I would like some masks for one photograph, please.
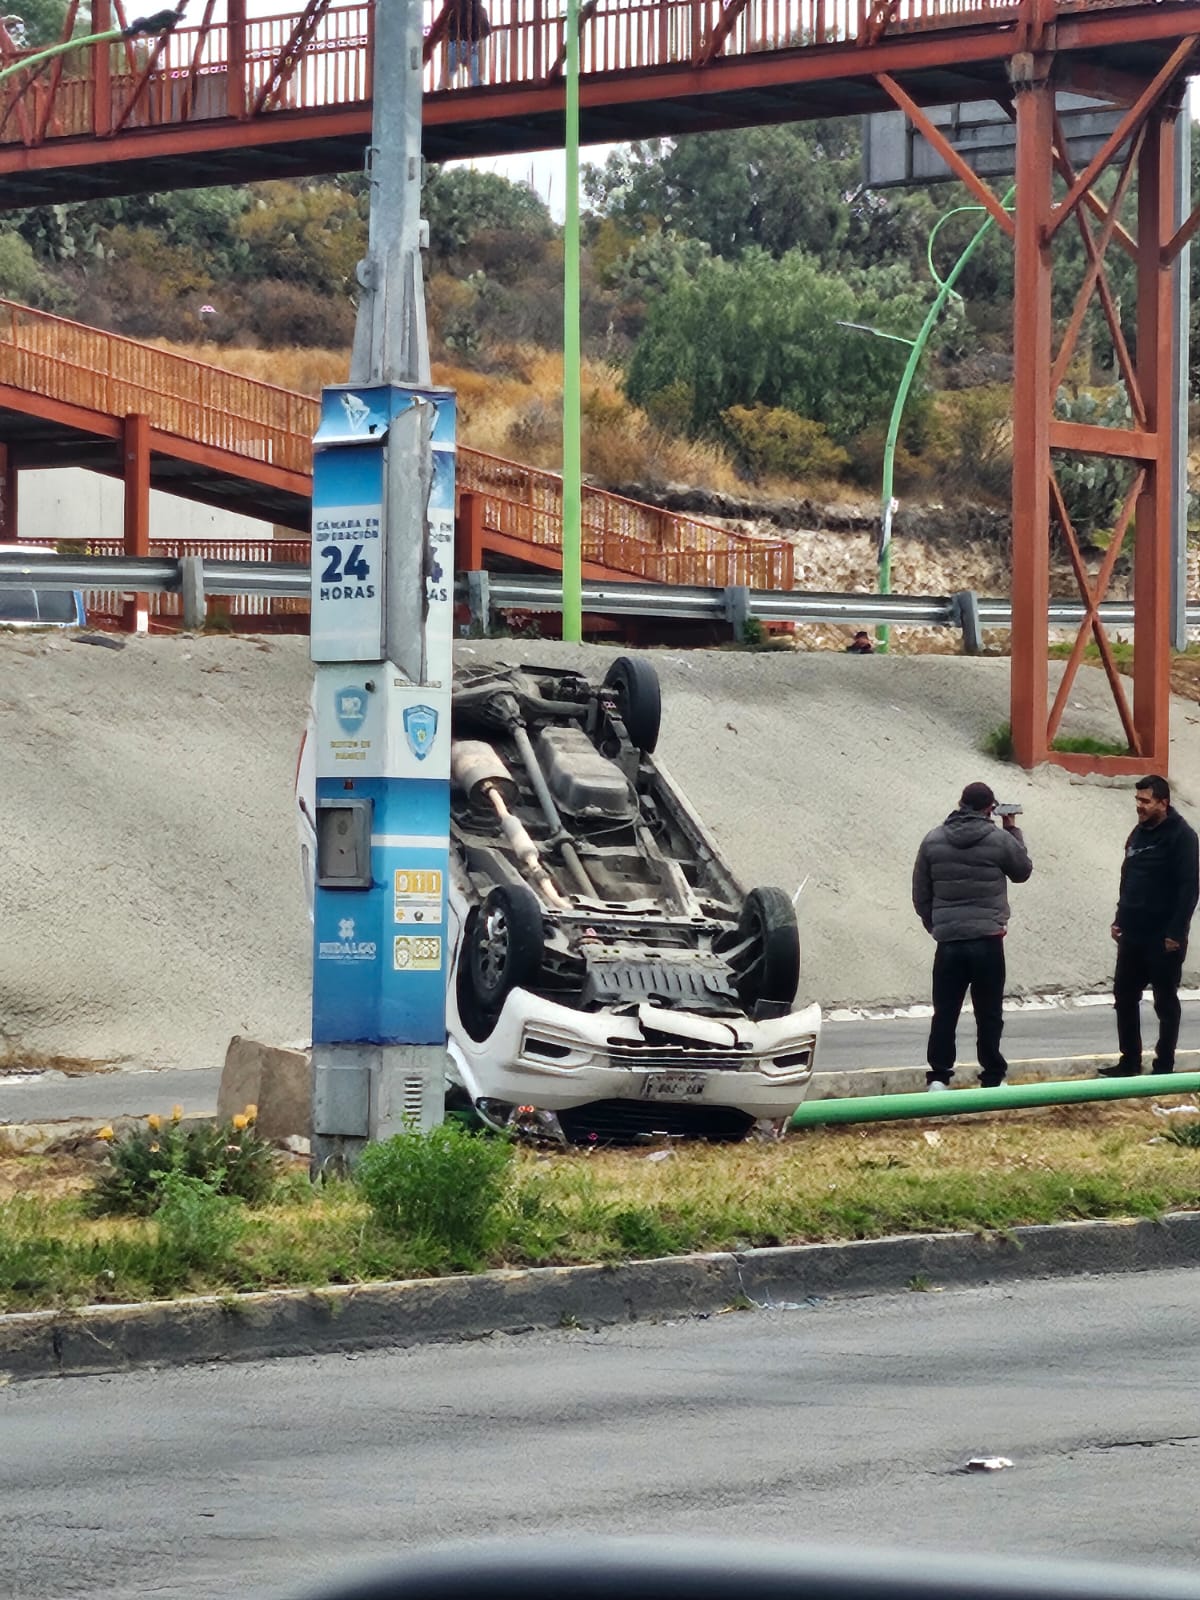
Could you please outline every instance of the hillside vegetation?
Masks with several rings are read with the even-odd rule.
[[[935,330],[903,416],[896,457],[896,489],[907,497],[1006,505],[1011,459],[1012,247],[976,206],[960,204],[956,187],[876,193],[861,184],[858,122],[847,119],[633,144],[587,170],[582,282],[585,468],[601,484],[696,482],[709,488],[868,500],[878,491],[888,419],[909,346],[943,277],[981,227],[985,229]],[[96,325],[159,342],[303,390],[344,378],[355,313],[355,266],[365,251],[367,180],[360,175],[122,198],[12,213],[0,222],[0,293]],[[561,462],[562,232],[531,188],[467,168],[429,168],[422,205],[431,230],[425,285],[436,377],[458,389],[467,443],[552,468]],[[1116,423],[1129,415],[1109,333],[1093,307],[1059,394],[1060,415]],[[1124,465],[1064,462],[1060,475],[1073,520],[1098,549],[1104,546],[1127,488]],[[1057,262],[1055,314],[1065,323],[1086,267],[1084,243],[1072,233]],[[1110,287],[1133,344],[1133,264],[1118,250],[1108,260]],[[1132,224],[1137,196],[1133,185],[1120,214]]]

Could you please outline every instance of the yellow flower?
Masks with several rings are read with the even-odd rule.
[[[239,1131],[243,1130],[248,1126],[249,1118],[244,1114],[239,1113],[234,1116],[232,1120],[233,1127]]]
[[[246,1106],[245,1111],[246,1122],[250,1123],[256,1120],[258,1113],[258,1109],[257,1104],[251,1103]]]
[[[147,1124],[151,1131],[157,1132],[161,1129],[162,1123],[162,1119],[156,1114],[150,1114],[147,1118]]]
[[[184,1114],[182,1105],[177,1104],[172,1108],[171,1117],[172,1124],[178,1124],[182,1119]]]
[[[106,1125],[98,1131],[96,1138],[107,1142],[113,1140],[115,1136],[114,1131],[111,1125]]]

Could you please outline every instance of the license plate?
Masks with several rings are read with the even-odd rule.
[[[707,1080],[707,1074],[699,1072],[673,1072],[669,1073],[652,1073],[647,1075],[642,1090],[642,1097],[647,1100],[662,1101],[688,1101],[702,1097]]]

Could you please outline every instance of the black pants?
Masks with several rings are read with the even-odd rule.
[[[1159,1029],[1154,1061],[1154,1070],[1173,1071],[1180,1027],[1181,1009],[1178,993],[1187,945],[1174,952],[1165,951],[1163,937],[1143,938],[1123,935],[1118,943],[1114,983],[1114,995],[1121,1066],[1141,1071],[1142,1045],[1140,1015],[1141,1000],[1147,985],[1151,988]]]
[[[949,1082],[954,1070],[957,1026],[966,993],[970,991],[977,1032],[977,1047],[981,1084],[997,1084],[1004,1079],[1008,1065],[1000,1050],[1003,1022],[1002,1004],[1006,973],[1003,936],[939,942],[934,960],[932,984],[933,1015],[927,1048],[928,1078]]]

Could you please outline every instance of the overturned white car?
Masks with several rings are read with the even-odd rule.
[[[494,1127],[526,1127],[575,1143],[625,1141],[660,1134],[737,1140],[760,1121],[780,1122],[800,1105],[812,1074],[820,1027],[818,1006],[792,1011],[799,975],[799,941],[791,898],[780,888],[742,890],[709,834],[653,754],[660,726],[658,677],[644,659],[620,656],[600,686],[561,668],[471,666],[456,672],[454,684],[447,1013],[450,1088]]]

